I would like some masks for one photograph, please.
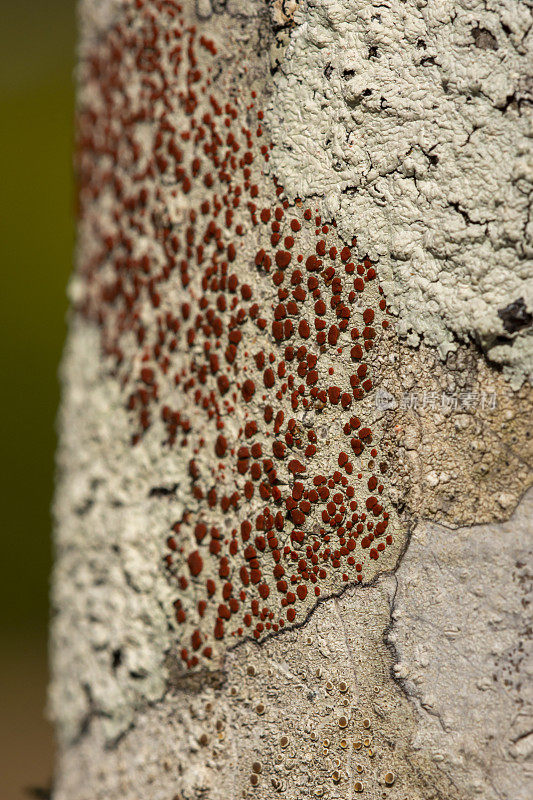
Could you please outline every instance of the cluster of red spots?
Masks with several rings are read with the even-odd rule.
[[[324,222],[315,210],[283,200],[283,187],[263,173],[270,153],[253,93],[229,101],[223,61],[218,63],[216,43],[186,22],[179,5],[169,0],[149,3],[139,0],[126,21],[118,24],[87,58],[85,84],[92,89],[81,109],[79,158],[81,231],[89,241],[81,271],[87,289],[79,310],[101,326],[104,350],[115,362],[135,428],[131,443],[137,445],[149,430],[163,428],[165,446],[175,448],[188,465],[188,486],[179,486],[187,511],[172,527],[165,559],[169,576],[181,590],[174,606],[177,628],[183,632],[182,658],[189,667],[214,654],[213,643],[231,636],[252,635],[258,639],[302,618],[318,597],[350,580],[363,580],[365,567],[392,543],[380,480],[387,464],[376,465],[377,448],[371,431],[353,411],[373,388],[369,355],[381,327],[387,327],[385,298],[375,287],[376,271],[369,259],[355,259],[355,239],[349,246],[340,240],[334,222]],[[321,423],[342,420],[334,437],[339,446],[330,465],[314,466],[322,454]]]

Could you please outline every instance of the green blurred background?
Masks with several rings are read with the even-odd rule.
[[[32,797],[31,789],[49,788],[52,774],[53,736],[43,714],[47,678],[46,651],[50,557],[50,504],[53,490],[55,421],[58,399],[57,369],[65,333],[66,296],[65,289],[71,267],[74,242],[72,160],[74,86],[73,77],[76,31],[75,0],[0,0],[0,219],[1,317],[0,359],[3,374],[0,415],[3,447],[2,494],[2,548],[0,586],[0,798],[7,800]]]

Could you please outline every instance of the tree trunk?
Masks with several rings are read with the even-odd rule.
[[[531,3],[527,0],[182,0],[80,0],[77,156],[79,207],[77,268],[70,287],[72,313],[63,369],[53,591],[51,710],[60,740],[54,800],[223,800],[253,797],[416,800],[525,800],[532,795],[531,594],[531,422],[532,224],[528,215],[532,176]]]

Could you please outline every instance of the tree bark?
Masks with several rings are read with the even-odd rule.
[[[54,800],[211,800],[254,797],[417,800],[526,800],[532,793],[531,493],[532,229],[528,210],[533,172],[531,146],[531,3],[482,0],[269,0],[80,0],[77,167],[79,190],[77,265],[70,287],[72,311],[62,374],[51,645],[53,676],[49,702],[59,741]]]

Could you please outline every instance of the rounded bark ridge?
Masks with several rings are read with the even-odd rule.
[[[529,800],[533,792],[531,394],[533,309],[531,196],[533,176],[531,43],[532,3],[522,0],[81,0],[76,155],[79,198],[77,265],[70,284],[71,318],[63,362],[52,601],[50,713],[56,723],[59,745],[53,800],[302,800],[315,797],[346,800]]]

